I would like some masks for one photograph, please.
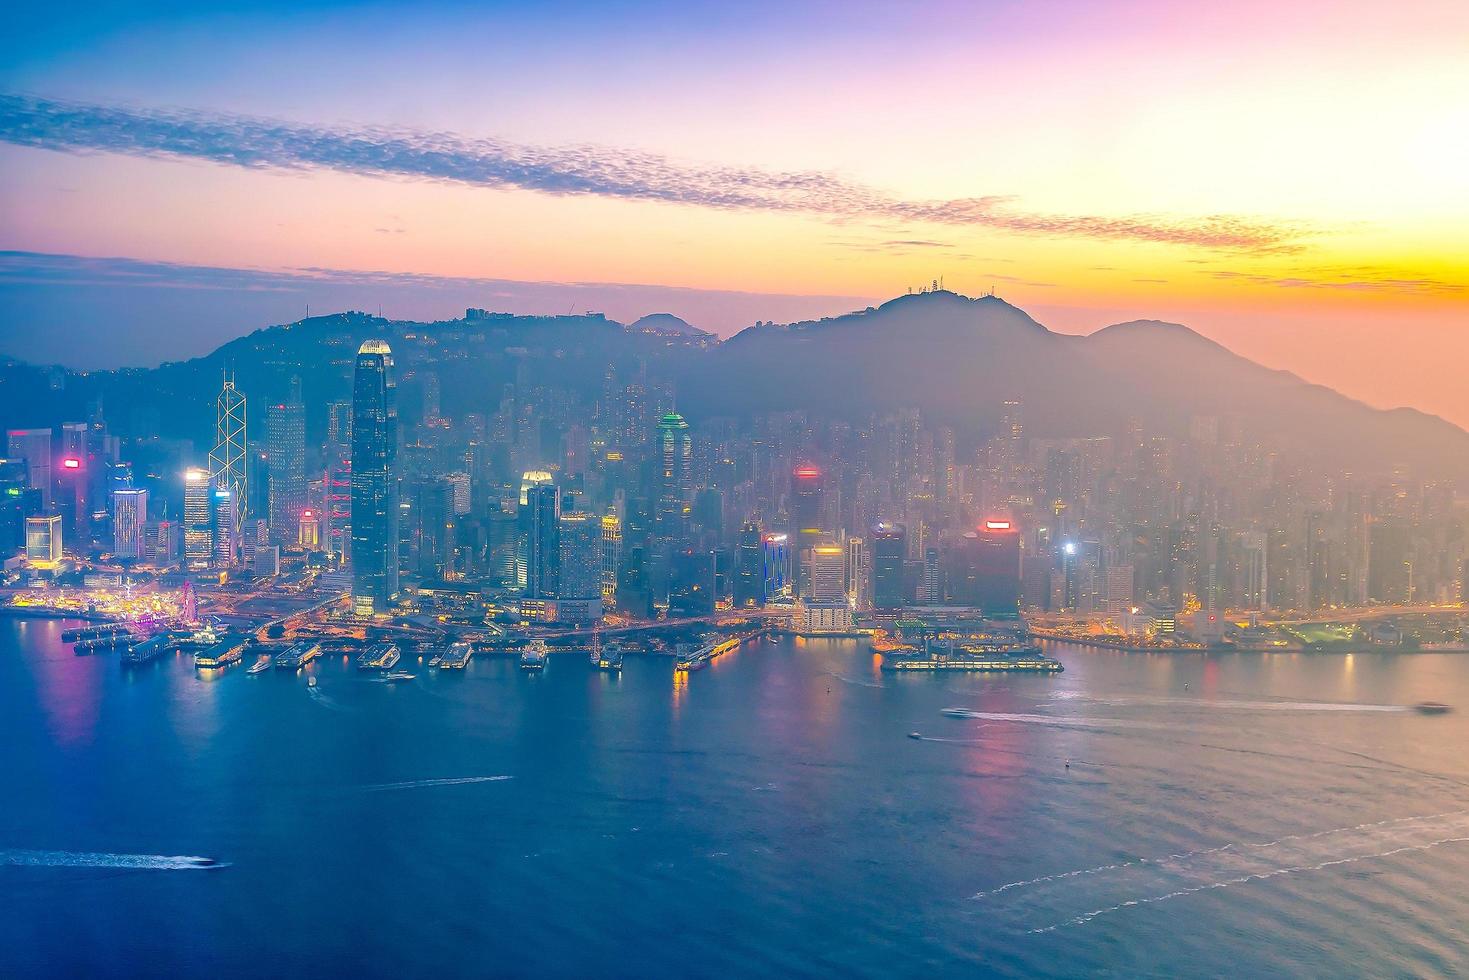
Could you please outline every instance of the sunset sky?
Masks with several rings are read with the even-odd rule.
[[[1083,334],[1115,321],[1149,317],[1183,322],[1239,352],[1382,406],[1411,405],[1469,424],[1469,3],[1459,2],[739,4],[347,4],[48,4],[0,13],[0,353],[93,366],[199,354],[231,335],[312,312],[356,306],[402,317],[456,316],[467,304],[529,313],[600,309],[621,320],[664,309],[726,334],[755,321],[842,312],[939,278],[959,292],[995,291],[1054,329]],[[78,345],[78,335],[105,317],[133,332]]]

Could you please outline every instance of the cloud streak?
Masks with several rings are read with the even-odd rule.
[[[0,140],[16,145],[77,153],[103,152],[154,158],[197,159],[228,166],[270,170],[327,170],[369,176],[434,181],[497,189],[515,189],[555,196],[587,196],[698,207],[721,211],[785,213],[833,220],[980,228],[1031,235],[1177,245],[1243,253],[1300,251],[1304,228],[1225,215],[1178,221],[1148,214],[1122,217],[1033,213],[1018,209],[1011,198],[999,195],[922,200],[900,198],[837,175],[818,171],[779,171],[684,163],[654,154],[593,145],[531,146],[490,138],[468,139],[452,134],[377,127],[352,128],[311,126],[249,116],[178,109],[122,107],[47,99],[23,94],[0,94]]]

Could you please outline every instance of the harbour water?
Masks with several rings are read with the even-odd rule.
[[[0,976],[536,975],[541,976],[948,975],[1415,975],[1463,972],[1469,964],[1469,657],[1461,654],[1138,654],[1049,646],[1064,674],[885,674],[857,642],[784,640],[749,643],[694,674],[676,673],[671,659],[629,655],[620,674],[596,670],[583,653],[553,654],[544,672],[521,671],[514,657],[475,656],[462,672],[432,671],[404,656],[414,681],[375,683],[345,657],[324,655],[296,672],[195,671],[184,654],[125,669],[114,655],[75,656],[59,638],[68,621],[0,620]],[[1446,701],[1456,712],[1424,717],[1409,705]]]

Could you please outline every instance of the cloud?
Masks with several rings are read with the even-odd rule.
[[[55,100],[20,94],[0,94],[0,140],[18,145],[75,153],[104,152],[135,156],[198,159],[251,169],[294,170],[324,169],[362,175],[438,181],[490,188],[510,188],[559,196],[590,196],[691,206],[719,210],[803,214],[833,220],[981,228],[1041,236],[1180,245],[1239,252],[1300,251],[1303,228],[1227,215],[1178,220],[1148,215],[1117,217],[1033,213],[1015,209],[1013,199],[1000,195],[928,200],[903,199],[833,174],[816,171],[780,171],[681,163],[659,155],[593,145],[542,147],[489,138],[466,139],[452,134],[377,127],[339,128],[306,125],[248,116],[177,109],[121,107]]]
[[[1317,289],[1352,292],[1421,295],[1456,295],[1469,291],[1469,285],[1425,276],[1406,275],[1399,271],[1370,266],[1316,268],[1299,270],[1289,275],[1275,275],[1227,270],[1215,270],[1208,273],[1212,278],[1289,289]]]

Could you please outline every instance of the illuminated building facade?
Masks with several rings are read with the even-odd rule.
[[[398,475],[396,471],[398,424],[392,352],[382,340],[369,340],[360,345],[355,364],[351,424],[351,553],[353,609],[361,615],[385,611],[399,595]]]

